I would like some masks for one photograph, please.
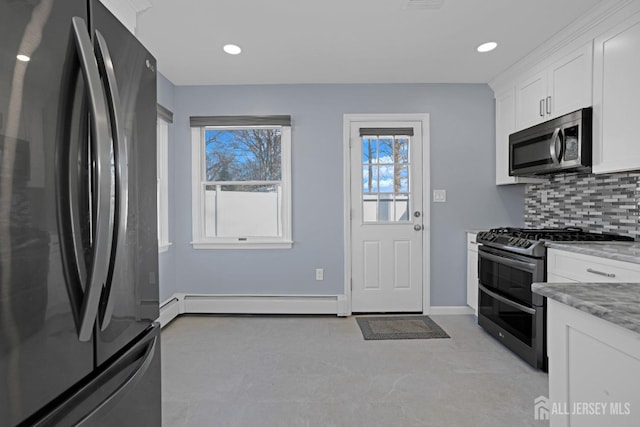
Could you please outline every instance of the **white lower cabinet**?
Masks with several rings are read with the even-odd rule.
[[[476,240],[477,233],[467,233],[467,305],[473,309],[476,316],[477,316],[478,292],[478,252]]]
[[[640,282],[640,264],[638,264],[571,252],[550,248],[547,252],[547,282],[605,282],[609,283],[616,282]]]
[[[547,303],[547,347],[549,362],[549,399],[546,406],[549,412],[552,427],[578,426],[582,427],[619,426],[640,426],[640,334],[634,332],[585,312],[548,298]],[[551,248],[547,252],[547,282],[629,282],[633,283],[640,282],[640,264],[626,262]]]
[[[556,301],[548,299],[547,312],[547,323],[549,370],[549,398],[546,407],[550,416],[551,427],[576,426],[586,427],[617,426],[638,426],[640,422],[640,334],[636,333],[604,320]]]

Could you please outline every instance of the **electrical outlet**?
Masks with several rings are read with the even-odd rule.
[[[323,281],[324,277],[324,270],[321,268],[319,268],[315,270],[315,274],[317,282],[318,281]]]

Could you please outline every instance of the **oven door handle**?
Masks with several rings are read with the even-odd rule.
[[[512,259],[507,257],[495,255],[491,253],[484,251],[480,251],[478,255],[485,258],[497,263],[506,265],[515,268],[531,272],[535,272],[537,266],[533,263],[529,263],[522,261]]]
[[[528,314],[535,315],[536,311],[535,309],[526,306],[515,302],[508,299],[496,293],[489,290],[485,287],[479,283],[479,289],[498,301],[502,302]]]

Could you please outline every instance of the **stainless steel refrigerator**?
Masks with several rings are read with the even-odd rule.
[[[0,426],[35,425],[160,426],[160,341],[158,319],[156,184],[156,68],[154,57],[96,0],[0,0]]]

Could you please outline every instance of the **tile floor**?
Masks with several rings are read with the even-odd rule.
[[[163,425],[168,427],[191,426],[346,426],[455,426],[546,426],[546,422],[533,420],[534,399],[540,395],[549,396],[547,375],[530,367],[479,328],[473,316],[431,316],[452,338],[446,339],[380,341],[364,341],[354,317],[340,318],[333,316],[191,316],[178,318],[162,331]]]

